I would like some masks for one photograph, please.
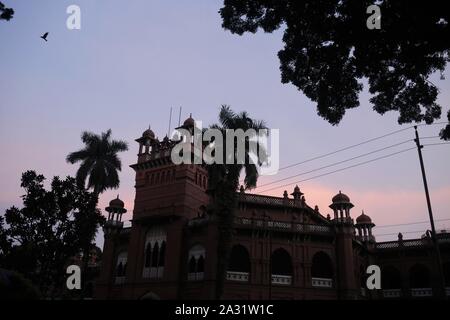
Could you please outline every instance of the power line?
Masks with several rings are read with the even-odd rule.
[[[445,142],[441,143],[435,143],[425,144],[422,146],[430,146],[443,145],[450,144],[450,142]]]
[[[405,128],[394,131],[391,132],[377,137],[366,140],[362,142],[345,147],[322,155],[317,156],[289,165],[279,168],[278,171],[284,170],[298,165],[310,162],[314,160],[320,159],[334,154],[354,148],[383,138],[388,136],[402,132],[412,128],[414,127],[412,126]]]
[[[279,168],[277,172],[297,166],[303,164],[316,160],[344,151],[363,145],[377,140],[405,131],[414,127],[413,125],[408,127],[393,131],[383,135],[366,140],[359,143],[338,149],[334,151],[317,156],[295,163]],[[428,126],[444,124],[449,124],[450,122],[437,122],[430,124],[419,124],[416,126]],[[426,137],[427,139],[433,137]],[[439,136],[434,136],[437,137]]]
[[[266,192],[279,188],[291,185],[292,184],[297,184],[306,181],[314,179],[328,175],[342,171],[359,166],[376,161],[390,157],[402,153],[415,149],[417,147],[413,147],[411,148],[404,149],[394,153],[389,154],[376,158],[366,161],[359,163],[346,167],[315,176],[305,179],[294,182],[289,183],[284,185],[278,186],[261,191],[258,193]]]
[[[384,150],[404,144],[412,141],[412,139],[408,139],[408,140],[385,147],[366,153],[353,157],[340,161],[324,166],[304,172],[284,178],[267,183],[257,187],[257,188],[261,188],[270,185],[300,176],[314,172],[340,164],[370,155]]]
[[[429,221],[421,221],[419,222],[406,223],[396,224],[388,225],[376,226],[377,229],[381,228],[385,228],[398,226],[413,225],[420,224],[429,223]],[[450,221],[450,219],[439,219],[434,221],[437,221],[435,222]]]

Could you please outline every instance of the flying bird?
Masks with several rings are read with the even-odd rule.
[[[42,39],[46,41],[48,41],[47,38],[47,37],[49,33],[47,32],[41,36]]]

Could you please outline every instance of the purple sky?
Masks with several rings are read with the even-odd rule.
[[[3,0],[15,9],[15,18],[8,22],[0,22],[0,37],[2,44],[0,51],[0,148],[1,152],[0,181],[0,213],[12,205],[20,205],[20,174],[31,168],[50,178],[55,175],[74,175],[77,167],[65,163],[65,155],[81,147],[80,134],[84,129],[99,133],[111,127],[114,137],[130,142],[130,150],[122,155],[121,189],[104,193],[101,197],[101,208],[119,193],[131,213],[134,199],[134,171],[127,166],[136,161],[137,146],[134,141],[149,125],[161,138],[167,133],[170,107],[174,108],[173,125],[178,122],[178,107],[183,106],[182,120],[192,113],[195,118],[209,124],[215,121],[221,104],[230,104],[235,111],[247,110],[253,117],[266,120],[270,128],[280,128],[280,161],[283,166],[319,155],[409,126],[398,126],[396,112],[381,116],[371,110],[366,90],[361,97],[361,107],[348,112],[339,126],[332,126],[317,116],[314,104],[292,86],[281,84],[277,51],[282,48],[281,33],[236,36],[222,29],[219,13],[222,1],[158,1],[138,0],[128,1],[13,1]],[[418,237],[428,228],[428,224],[403,225],[392,227],[382,226],[426,221],[428,217],[417,152],[413,150],[397,156],[299,184],[310,206],[317,204],[325,216],[332,196],[340,190],[349,195],[355,206],[351,214],[354,218],[364,210],[379,227],[374,230],[379,241],[395,239],[398,232],[417,232],[404,234],[405,238]],[[450,219],[450,172],[448,168],[450,145],[425,147],[424,155],[435,219]],[[412,138],[414,133],[412,129],[366,145],[280,172],[277,176],[260,178],[261,184],[303,172]],[[71,4],[80,5],[82,14],[82,30],[66,30],[66,7]],[[447,69],[444,82],[437,75],[431,80],[441,88],[439,100],[446,114],[450,100],[450,73]],[[281,183],[293,182],[412,146],[412,142],[368,157]],[[421,136],[436,136],[442,126],[420,127]],[[292,193],[294,184],[269,193],[280,196],[285,188]],[[450,228],[449,220],[437,222],[438,229]],[[46,44],[38,37],[48,31],[48,40]],[[433,137],[423,143],[441,142]],[[103,243],[100,234],[97,242]]]

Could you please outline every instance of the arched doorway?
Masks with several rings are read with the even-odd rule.
[[[227,274],[227,280],[238,281],[248,281],[250,272],[250,256],[248,250],[242,245],[234,245],[231,251],[229,264]]]
[[[410,268],[409,277],[410,277],[411,297],[428,297],[432,296],[431,281],[430,273],[429,268],[422,264],[416,264]]]
[[[285,249],[279,248],[272,253],[271,258],[271,280],[272,284],[289,285],[292,283],[292,277],[293,273],[292,260],[290,255]]]
[[[333,274],[334,276],[332,260],[327,253],[320,251],[313,255],[311,272],[312,282],[313,287],[331,288],[333,285]]]

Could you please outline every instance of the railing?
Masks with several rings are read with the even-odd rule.
[[[188,281],[196,281],[203,280],[204,278],[204,272],[194,272],[192,273],[188,273]]]
[[[164,271],[164,267],[153,267],[149,268],[144,268],[143,271],[143,278],[162,278],[163,273]]]
[[[330,278],[321,278],[313,277],[312,280],[312,285],[313,287],[324,288],[332,288],[333,280]]]
[[[401,289],[384,289],[383,292],[383,297],[386,298],[399,298],[401,295]]]
[[[120,285],[125,283],[126,276],[125,278],[125,276],[121,276],[119,277],[115,277],[115,281],[113,282],[117,285]]]
[[[265,228],[281,230],[304,233],[331,233],[332,229],[330,226],[322,225],[294,223],[283,221],[268,221],[257,219],[252,219],[239,217],[235,217],[235,224],[243,226],[252,226],[260,228]]]
[[[432,288],[412,288],[411,291],[411,296],[414,297],[430,297],[433,295]]]
[[[292,276],[282,275],[278,275],[272,274],[271,280],[272,284],[285,285],[291,285],[292,281]]]
[[[248,282],[249,280],[249,273],[247,272],[241,272],[231,271],[227,271],[226,278],[227,280],[234,281]]]

